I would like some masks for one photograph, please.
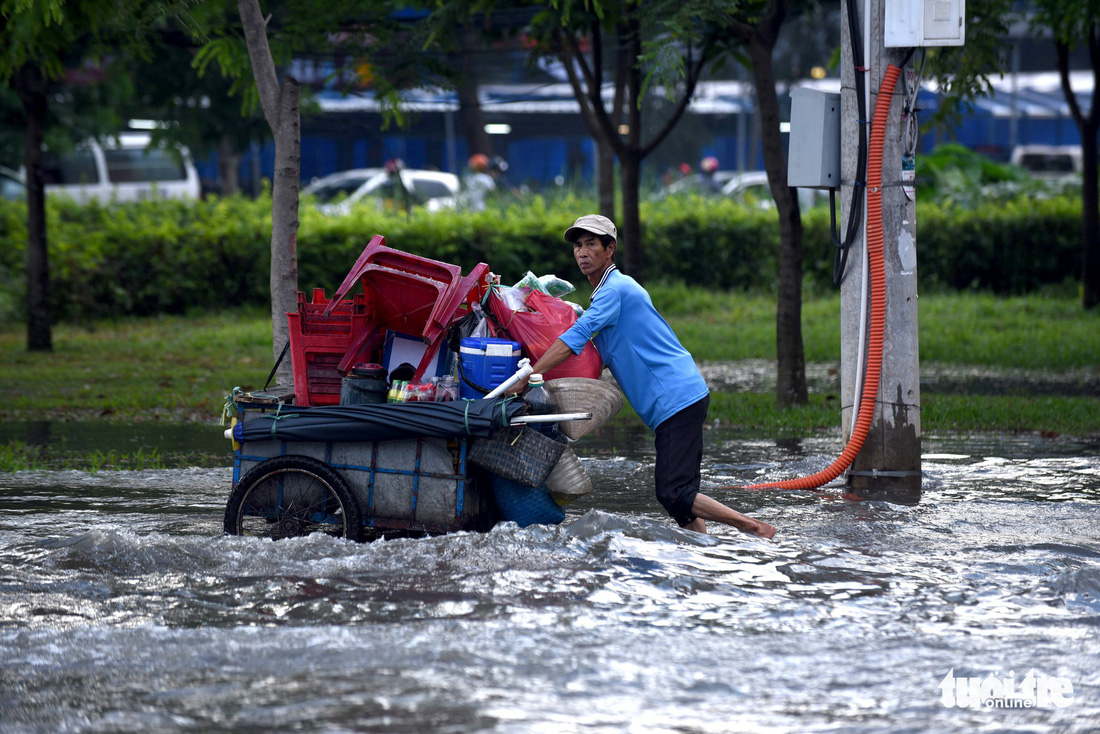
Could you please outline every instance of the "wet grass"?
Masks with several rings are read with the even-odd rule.
[[[61,324],[55,328],[53,353],[27,353],[22,329],[0,330],[0,420],[76,420],[194,422],[217,423],[226,396],[235,386],[247,391],[261,390],[272,365],[269,316],[260,310],[234,310],[193,316],[128,319],[84,325]],[[1033,369],[1051,372],[1100,369],[1100,312],[1083,313],[1077,300],[1069,297],[999,298],[982,294],[925,295],[920,302],[920,359],[941,364]],[[653,298],[692,353],[701,361],[775,359],[774,300],[771,296],[715,293],[679,288],[654,287]],[[1100,396],[940,395],[927,391],[922,396],[922,429],[927,433],[962,431],[1030,431],[1086,437],[1100,436]],[[771,393],[716,393],[709,415],[719,425],[785,435],[808,435],[818,431],[840,429],[839,397],[813,393],[807,406],[780,412]],[[0,447],[0,468],[155,468],[160,464],[175,464],[175,458],[138,452],[86,454],[9,443]],[[807,361],[840,362],[839,295],[806,300],[803,325]],[[638,419],[627,409],[619,420],[626,422]]]
[[[142,449],[127,452],[115,450],[74,451],[52,446],[29,445],[21,441],[0,445],[0,472],[78,469],[92,473],[108,470],[126,470],[135,471],[167,468],[169,466],[195,466],[204,464],[194,462],[191,457],[163,457],[158,450],[146,451]],[[224,465],[226,457],[217,457],[217,462],[209,465],[216,466]]]
[[[0,336],[0,418],[30,420],[47,418],[60,420],[89,419],[200,421],[218,419],[226,394],[237,384],[261,389],[272,365],[269,317],[258,311],[239,310],[191,317],[163,317],[100,322],[85,326],[63,324],[55,327],[53,353],[27,352],[22,332],[5,331]]]
[[[1076,298],[1047,296],[998,297],[987,294],[960,294],[921,295],[918,308],[920,357],[922,362],[1063,371],[1078,368],[1093,368],[1100,364],[1100,309],[1085,313]],[[701,361],[724,361],[757,358],[776,359],[774,297],[701,292],[678,288],[653,290],[654,301],[692,354]],[[807,362],[840,362],[840,295],[835,294],[825,297],[808,297],[803,304],[803,341]]]
[[[961,432],[1025,432],[1036,431],[1048,437],[1064,435],[1083,437],[1100,437],[1100,397],[1029,396],[1021,395],[982,396],[976,399],[970,396],[925,394],[922,398],[921,418],[923,431],[936,433]]]

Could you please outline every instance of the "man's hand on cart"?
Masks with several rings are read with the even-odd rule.
[[[520,392],[526,387],[529,376],[534,372],[528,359],[524,358],[519,361],[519,370],[486,395],[486,399],[499,397],[505,394]]]

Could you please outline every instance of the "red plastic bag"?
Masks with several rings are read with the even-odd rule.
[[[571,305],[560,299],[534,290],[527,297],[525,302],[530,311],[512,311],[495,293],[489,297],[489,305],[494,315],[513,340],[520,342],[525,353],[532,362],[536,362],[557,339],[576,322],[577,316]],[[588,342],[580,353],[572,355],[544,376],[546,380],[568,377],[579,377],[598,379],[603,367],[602,359],[592,342]]]

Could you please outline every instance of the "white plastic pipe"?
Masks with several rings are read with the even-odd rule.
[[[869,309],[868,297],[869,285],[869,255],[867,245],[865,223],[862,244],[861,291],[859,317],[857,358],[855,367],[853,395],[853,409],[848,434],[849,439],[859,418],[860,406],[864,367],[864,351],[867,338],[867,321]]]
[[[591,412],[578,412],[576,413],[544,414],[527,415],[511,418],[509,422],[513,425],[557,422],[579,420],[589,420],[593,417]]]
[[[489,399],[498,397],[503,394],[511,387],[521,380],[526,378],[532,374],[533,369],[528,358],[523,358],[518,363],[519,367],[518,371],[486,395],[484,399]]]
[[[868,297],[869,285],[869,258],[867,238],[867,198],[865,194],[862,222],[862,243],[861,290],[857,350],[857,356],[853,381],[853,410],[848,433],[850,438],[859,417],[864,366],[864,351],[867,338],[867,321],[869,309]],[[864,66],[870,69],[871,65],[870,39],[871,31],[871,0],[864,0],[861,32],[863,36]],[[865,73],[866,77],[864,88],[865,110],[871,111],[871,75],[869,71],[863,72],[856,70],[856,74]],[[861,135],[869,135],[869,132],[858,125]]]

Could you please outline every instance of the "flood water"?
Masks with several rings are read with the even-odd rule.
[[[924,494],[917,505],[846,501],[836,493],[717,491],[713,495],[780,528],[771,542],[719,527],[707,537],[677,529],[652,498],[652,452],[647,435],[620,429],[576,444],[597,490],[569,507],[564,525],[357,544],[321,537],[275,542],[221,535],[222,515],[232,473],[227,467],[128,472],[20,472],[0,475],[0,732],[609,732],[1088,732],[1100,726],[1100,445],[1035,437],[924,438]],[[707,433],[704,487],[802,475],[825,467],[842,448],[838,437],[778,442],[716,430]],[[1033,707],[947,707],[944,699],[970,678],[1060,691],[1059,698],[1022,695]]]

